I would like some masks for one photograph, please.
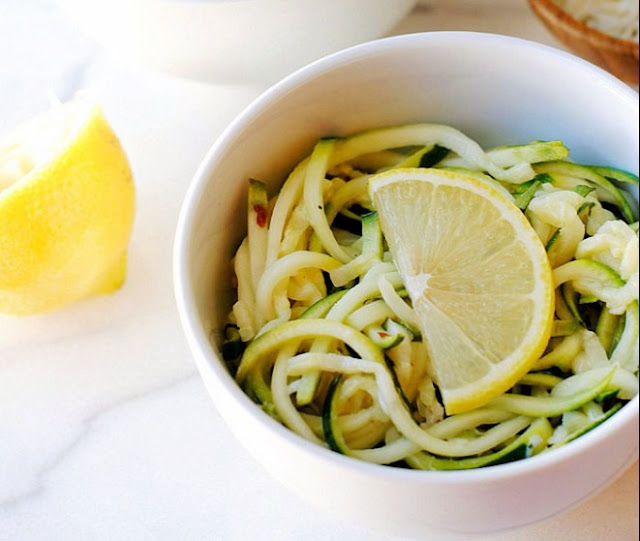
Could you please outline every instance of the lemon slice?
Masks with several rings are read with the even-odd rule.
[[[488,184],[462,174],[433,169],[398,169],[378,174],[370,179],[369,190],[391,253],[413,304],[429,354],[434,378],[438,384],[447,413],[452,414],[479,407],[512,387],[528,370],[544,351],[550,336],[554,305],[552,274],[546,253],[537,235],[523,214],[508,197]]]
[[[134,217],[134,189],[130,167],[124,151],[98,105],[85,99],[76,99],[66,104],[57,106],[15,129],[0,145],[0,312],[12,314],[29,314],[51,310],[91,295],[111,292],[119,288],[125,280],[127,247]]]

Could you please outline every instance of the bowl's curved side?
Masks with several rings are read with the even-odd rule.
[[[557,451],[525,461],[469,472],[416,472],[358,462],[309,443],[273,421],[250,401],[226,370],[220,356],[216,334],[222,327],[231,304],[230,259],[244,232],[238,225],[246,216],[246,178],[263,178],[273,194],[290,168],[310,149],[317,139],[328,134],[340,135],[377,126],[424,121],[450,123],[488,146],[538,139],[563,139],[577,160],[604,163],[638,172],[638,95],[619,80],[583,60],[552,48],[505,36],[460,32],[439,32],[387,38],[355,47],[320,60],[284,79],[253,102],[227,129],[209,151],[190,186],[178,220],[174,253],[175,293],[180,317],[198,368],[214,402],[235,435],[274,476],[304,498],[353,519],[398,533],[414,533],[436,529],[480,532],[515,527],[545,518],[575,504],[605,485],[638,454],[638,398],[634,400],[602,426]]]
[[[639,76],[639,47],[638,42],[626,41],[604,33],[575,19],[562,9],[552,0],[528,0],[531,8],[550,31],[562,42],[582,57],[609,71],[627,82],[638,85]]]
[[[296,495],[331,514],[389,534],[421,537],[438,533],[474,534],[500,531],[519,527],[552,517],[573,507],[600,491],[622,474],[638,458],[638,399],[609,427],[605,436],[595,434],[595,443],[589,440],[579,448],[569,445],[546,456],[537,456],[522,462],[464,472],[416,472],[363,463],[301,440],[257,408],[237,408],[236,397],[228,397],[228,387],[220,384],[219,374],[213,374],[207,358],[201,357],[198,363],[205,384],[232,433],[265,469]]]

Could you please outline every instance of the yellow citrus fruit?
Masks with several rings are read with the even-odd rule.
[[[57,106],[15,129],[0,145],[0,312],[11,314],[30,314],[52,310],[88,296],[112,292],[120,288],[125,279],[127,250],[134,217],[134,187],[130,167],[124,151],[98,105],[84,99],[75,99],[68,103]]]
[[[554,307],[554,289],[549,261],[539,238],[523,214],[507,196],[491,186],[468,176],[437,169],[395,169],[371,177],[369,190],[391,253],[410,297],[426,343],[435,380],[439,386],[447,414],[452,414],[479,407],[512,387],[528,370],[544,351],[550,336]]]

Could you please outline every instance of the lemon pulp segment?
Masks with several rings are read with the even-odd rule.
[[[434,377],[439,386],[447,413],[451,414],[478,407],[509,389],[531,366],[543,352],[549,339],[553,314],[553,282],[548,258],[539,238],[522,213],[507,197],[491,186],[459,173],[432,169],[397,169],[374,176],[370,181],[370,193],[391,253],[409,294],[426,342]]]

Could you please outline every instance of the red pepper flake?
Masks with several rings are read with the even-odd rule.
[[[256,214],[256,222],[259,227],[265,227],[267,222],[267,209],[263,206],[259,204],[253,205],[253,209]]]
[[[379,331],[378,333],[380,338],[385,338],[390,336],[391,335],[385,332]]]

